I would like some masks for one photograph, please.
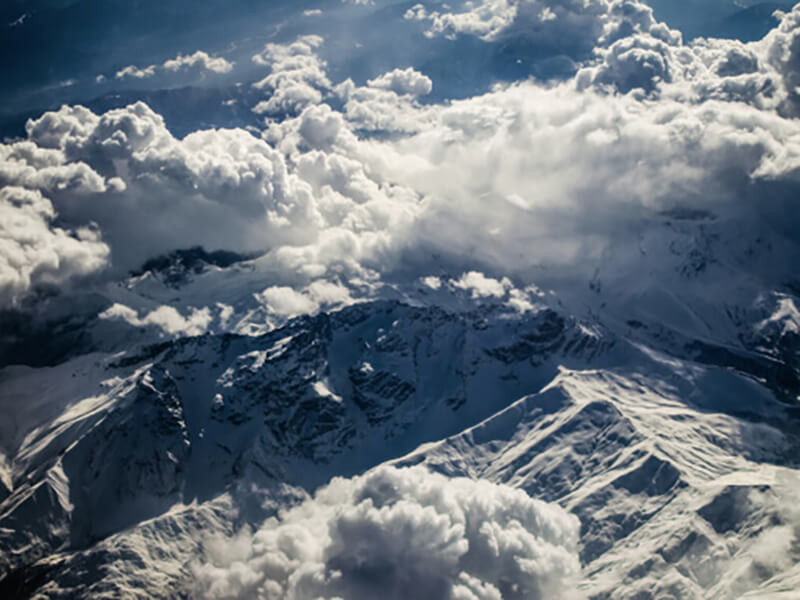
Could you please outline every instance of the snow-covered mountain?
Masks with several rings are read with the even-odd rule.
[[[380,465],[421,465],[450,477],[466,476],[522,489],[532,497],[558,504],[580,519],[578,554],[582,570],[576,587],[584,597],[597,598],[791,598],[800,581],[796,501],[800,496],[800,425],[797,297],[791,289],[748,297],[742,290],[755,287],[739,272],[740,297],[692,294],[693,285],[724,267],[672,235],[677,262],[660,275],[687,282],[658,310],[659,287],[647,284],[650,302],[642,302],[640,291],[597,276],[587,283],[582,314],[566,308],[576,303],[574,288],[564,296],[532,290],[521,304],[507,288],[498,296],[479,296],[443,277],[379,298],[274,323],[268,331],[165,335],[163,329],[108,318],[108,305],[138,296],[141,307],[160,294],[178,294],[202,305],[199,289],[223,299],[216,286],[222,276],[240,298],[259,275],[258,261],[206,260],[195,251],[157,261],[110,292],[80,328],[86,341],[49,366],[8,365],[0,373],[4,419],[1,426],[0,587],[6,597],[197,596],[195,571],[215,535],[228,536],[298,503],[335,476],[351,477]],[[710,266],[686,272],[686,257]],[[704,328],[686,327],[683,313],[690,313]]]

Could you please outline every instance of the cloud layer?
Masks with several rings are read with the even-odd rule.
[[[194,245],[260,255],[272,278],[276,313],[321,305],[306,290],[316,282],[349,288],[445,273],[478,271],[500,280],[506,275],[527,285],[549,269],[586,278],[600,262],[621,267],[641,252],[642,240],[661,231],[665,214],[706,214],[719,236],[744,257],[748,242],[765,235],[795,254],[800,224],[792,204],[800,183],[800,126],[795,118],[800,8],[783,16],[778,27],[757,43],[704,39],[687,45],[640,3],[596,0],[580,11],[574,2],[484,2],[467,11],[490,29],[458,25],[455,31],[501,44],[518,24],[535,17],[553,39],[591,40],[575,78],[545,86],[531,80],[497,87],[482,95],[443,104],[420,104],[435,83],[428,75],[410,68],[395,69],[359,85],[350,80],[332,81],[320,53],[323,39],[306,35],[289,44],[269,44],[252,59],[268,73],[253,84],[265,97],[251,108],[265,117],[263,130],[256,133],[239,129],[199,130],[180,140],[171,134],[162,118],[142,102],[98,115],[80,106],[66,106],[28,122],[27,139],[0,144],[0,183],[41,196],[35,247],[53,247],[62,267],[43,271],[37,252],[16,253],[5,298],[19,298],[45,279],[55,283],[105,268],[114,275],[135,268],[157,254]],[[7,212],[21,211],[22,203],[7,201]],[[175,63],[195,63],[196,54]]]
[[[477,600],[567,598],[580,568],[577,556],[578,521],[561,508],[532,499],[523,492],[501,485],[461,478],[449,479],[420,467],[404,468],[381,467],[352,479],[336,478],[305,502],[268,521],[255,533],[244,532],[232,540],[216,540],[207,546],[208,563],[195,565],[196,593],[206,598],[242,598],[259,597],[273,599],[341,598],[347,600],[370,598],[437,600]]]

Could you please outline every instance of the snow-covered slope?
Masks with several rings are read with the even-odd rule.
[[[494,297],[479,298],[451,287],[403,294],[404,300],[376,300],[294,319],[257,336],[223,332],[158,339],[152,327],[133,339],[104,319],[89,319],[84,328],[104,344],[49,367],[7,366],[0,373],[2,412],[0,478],[0,589],[13,596],[71,597],[81,588],[96,596],[134,593],[145,597],[192,593],[190,569],[213,534],[228,535],[248,523],[256,525],[338,475],[351,476],[387,461],[396,465],[421,464],[450,476],[466,475],[523,489],[532,496],[560,504],[580,519],[581,593],[592,598],[734,598],[747,591],[777,598],[796,581],[798,515],[792,503],[799,495],[800,408],[797,403],[797,308],[790,290],[760,296],[755,304],[726,311],[704,330],[688,327],[652,302],[635,311],[637,289],[625,292],[630,305],[597,302],[610,291],[589,290],[582,317],[566,309],[573,301],[541,293],[522,307]],[[684,285],[683,296],[671,295],[673,305],[702,319],[720,307]],[[140,275],[123,287],[129,301],[142,280]],[[168,283],[185,295],[195,278]],[[233,265],[245,282],[258,273]]]

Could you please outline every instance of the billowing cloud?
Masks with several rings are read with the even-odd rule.
[[[777,12],[781,17],[779,25],[768,34],[762,41],[756,45],[762,49],[766,56],[766,60],[780,75],[782,82],[782,87],[786,95],[784,102],[784,112],[791,116],[796,117],[800,114],[800,9],[796,4],[792,11],[787,13]]]
[[[233,68],[233,64],[221,57],[212,57],[203,51],[199,50],[190,55],[178,55],[176,58],[168,60],[163,63],[163,68],[170,71],[176,71],[187,68],[197,68],[221,74],[230,72]]]
[[[271,286],[256,295],[256,299],[264,306],[269,313],[282,317],[291,317],[304,314],[314,313],[323,308],[329,309],[343,306],[352,302],[348,288],[341,285],[323,280],[319,280],[312,283],[303,290],[298,291],[288,286]]]
[[[522,491],[495,484],[463,478],[450,479],[421,467],[403,468],[382,467],[351,479],[336,478],[306,501],[268,521],[252,534],[245,531],[233,540],[218,539],[207,545],[207,563],[194,565],[197,595],[209,598],[241,598],[258,597],[274,599],[341,598],[347,600],[378,597],[400,598],[477,600],[571,598],[574,579],[581,570],[577,556],[578,520],[557,506],[532,499]]]
[[[800,36],[800,12],[796,8],[790,13],[778,13],[781,17],[779,25],[758,42],[745,43],[735,40],[699,39],[686,46],[678,36],[666,34],[657,25],[638,26],[628,36],[606,36],[594,50],[597,61],[586,61],[576,80],[579,90],[591,85],[606,86],[623,93],[637,89],[653,96],[673,98],[682,102],[700,103],[710,100],[741,102],[790,117],[797,115],[798,43]]]
[[[295,114],[307,106],[317,104],[323,99],[323,91],[331,87],[325,70],[326,64],[314,51],[324,42],[320,36],[306,34],[290,45],[267,44],[263,51],[253,56],[252,60],[257,64],[267,66],[271,72],[264,78],[253,84],[256,89],[264,90],[269,93],[269,99],[258,103],[253,109],[255,113],[271,115]]]
[[[113,249],[115,265],[130,270],[146,259],[170,249],[200,245],[246,252],[265,249],[279,243],[284,231],[296,242],[304,237],[303,229],[315,227],[317,217],[308,186],[289,173],[283,156],[263,141],[242,130],[212,130],[195,132],[180,140],[171,135],[160,116],[141,103],[98,116],[80,107],[65,107],[28,123],[28,140],[0,147],[7,157],[2,169],[15,184],[48,191],[63,221],[78,225],[96,221]]]
[[[169,72],[193,71],[201,74],[208,72],[216,74],[225,74],[232,71],[234,64],[221,57],[212,57],[201,49],[188,55],[179,54],[174,58],[165,60],[161,65],[152,64],[145,67],[130,65],[121,69],[114,75],[117,80],[132,79],[144,79],[151,78],[160,73]],[[96,79],[97,83],[102,83],[106,78],[99,74]]]
[[[38,191],[14,186],[0,188],[0,306],[14,304],[31,289],[41,285],[61,285],[74,278],[94,273],[107,265],[109,250],[94,227],[86,226],[71,230],[51,225],[57,215],[51,202]]]
[[[420,96],[428,94],[432,91],[432,81],[426,76],[410,67],[405,69],[395,69],[369,81],[367,85],[370,87],[389,90],[401,95],[411,95]]]
[[[63,107],[28,123],[28,139],[0,146],[0,178],[4,183],[38,191],[51,200],[62,224],[74,230],[96,222],[117,270],[134,268],[157,253],[196,245],[264,255],[258,262],[273,278],[263,304],[277,314],[295,314],[300,307],[314,311],[322,304],[307,293],[307,286],[321,280],[354,289],[441,273],[479,272],[500,282],[505,275],[523,288],[549,273],[587,278],[601,261],[608,268],[621,268],[659,240],[667,214],[689,210],[708,216],[716,235],[734,255],[746,256],[748,244],[766,233],[788,253],[797,253],[798,220],[789,199],[800,184],[800,124],[788,116],[792,95],[786,88],[797,9],[760,43],[702,40],[687,46],[639,4],[604,3],[598,46],[574,79],[546,86],[528,81],[497,87],[482,95],[438,105],[420,105],[415,96],[428,90],[429,78],[411,69],[392,70],[360,86],[349,79],[334,85],[318,52],[323,40],[309,35],[285,45],[271,44],[253,59],[269,71],[257,85],[267,97],[256,109],[270,117],[260,137],[242,130],[204,130],[176,139],[159,116],[142,103],[98,115],[82,107]]]
[[[506,277],[501,281],[487,277],[482,273],[474,271],[463,274],[461,278],[454,282],[454,286],[468,291],[475,297],[503,297],[512,286],[511,282]]]
[[[116,72],[115,77],[117,79],[124,79],[128,78],[141,79],[149,78],[154,76],[156,71],[157,65],[150,65],[146,67],[138,67],[134,65],[129,65]]]
[[[427,22],[429,36],[441,35],[452,38],[461,35],[472,35],[489,42],[522,39],[527,41],[536,54],[561,54],[580,60],[588,58],[596,47],[605,45],[634,33],[648,33],[660,39],[675,41],[680,39],[679,33],[656,21],[651,8],[640,2],[629,0],[484,0],[465,3],[461,11],[428,10],[424,4],[417,4],[406,12],[405,19]]]
[[[151,311],[144,316],[140,318],[135,310],[122,304],[114,304],[99,315],[99,319],[121,320],[135,327],[155,326],[159,328],[165,333],[172,335],[181,335],[194,336],[204,334],[213,320],[209,308],[196,309],[192,308],[187,316],[181,315],[174,307],[163,305]]]
[[[430,115],[423,111],[417,101],[415,90],[426,94],[430,92],[425,76],[408,75],[398,75],[396,70],[368,82],[368,86],[358,87],[349,79],[336,86],[335,92],[344,103],[344,114],[348,122],[357,129],[364,132],[383,132],[412,133],[420,131],[426,124]]]

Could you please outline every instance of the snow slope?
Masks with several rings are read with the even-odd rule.
[[[81,337],[58,359],[4,367],[0,374],[0,508],[0,590],[5,597],[88,597],[196,595],[192,573],[216,536],[225,539],[295,504],[335,476],[354,476],[380,464],[421,465],[452,477],[465,476],[522,489],[532,497],[559,504],[580,519],[581,596],[596,599],[651,598],[791,598],[800,574],[800,517],[798,333],[800,325],[796,291],[779,272],[771,282],[752,277],[752,264],[732,261],[697,224],[668,224],[664,239],[639,240],[653,257],[661,243],[674,249],[672,263],[645,262],[634,280],[612,260],[584,287],[566,285],[549,292],[497,283],[499,292],[482,294],[454,276],[382,290],[374,300],[342,303],[301,318],[264,313],[252,295],[264,277],[257,261],[192,265],[183,275],[175,264],[153,268],[105,289],[94,313],[54,336]],[[221,302],[199,335],[158,320],[109,319],[102,311],[121,303],[142,315],[168,303],[184,311]]]

